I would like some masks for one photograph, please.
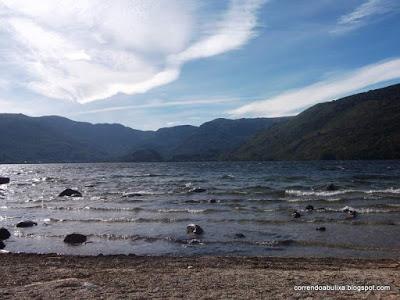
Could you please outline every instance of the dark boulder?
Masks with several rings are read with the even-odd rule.
[[[68,234],[64,239],[64,243],[75,245],[85,243],[87,241],[87,237],[86,236],[81,234],[74,233],[72,234]]]
[[[326,186],[326,191],[337,191],[339,189],[336,185],[332,184],[330,184]]]
[[[18,223],[17,222],[16,227],[21,228],[25,228],[30,227],[37,226],[37,223],[32,221],[23,221]]]
[[[292,217],[295,218],[300,218],[301,216],[302,215],[298,212],[296,211],[292,213]]]
[[[305,209],[308,211],[313,211],[314,209],[315,208],[311,205],[307,205]]]
[[[236,238],[245,238],[245,235],[241,233],[237,233],[233,236]]]
[[[66,189],[62,192],[59,195],[59,197],[69,196],[72,197],[82,197],[82,194],[78,191],[68,188]]]
[[[8,184],[10,182],[10,178],[4,177],[0,177],[0,184]]]
[[[195,224],[190,224],[188,225],[187,226],[187,233],[190,234],[202,234],[204,232],[202,228],[199,225]]]
[[[316,230],[319,231],[326,231],[326,228],[322,226],[323,227],[317,227]]]
[[[0,250],[5,248],[5,244],[1,241],[0,242]]]
[[[208,202],[212,204],[217,203],[217,200],[215,199],[210,199]]]
[[[195,193],[201,193],[206,192],[206,189],[202,188],[194,188],[192,189],[188,192]]]
[[[8,239],[11,235],[9,231],[8,230],[4,228],[0,228],[0,240],[4,240]]]

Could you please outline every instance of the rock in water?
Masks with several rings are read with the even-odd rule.
[[[316,230],[319,231],[326,231],[326,228],[324,227],[317,227]]]
[[[82,194],[78,191],[68,188],[66,189],[62,192],[59,195],[59,197],[69,196],[72,197],[82,197]]]
[[[333,184],[329,184],[326,188],[327,191],[337,191],[338,189],[338,187],[337,186]]]
[[[347,218],[355,218],[357,216],[357,212],[354,208],[347,206],[345,207],[341,210],[347,214]]]
[[[354,218],[358,217],[357,216],[357,212],[354,210],[355,211],[351,211],[347,212],[348,217],[349,219]]]
[[[18,223],[17,222],[16,227],[21,228],[25,228],[30,227],[37,226],[37,223],[32,221],[23,221]]]
[[[202,228],[199,225],[195,224],[190,224],[188,225],[187,226],[187,233],[190,234],[202,234],[204,232]]]
[[[314,207],[311,205],[307,205],[305,209],[308,211],[310,211],[314,210]]]
[[[9,231],[8,230],[4,228],[0,228],[0,240],[4,240],[8,239],[11,235]]]
[[[292,216],[295,218],[300,218],[301,216],[299,212],[296,211],[292,213]]]
[[[1,241],[0,242],[0,250],[5,248],[5,244]]]
[[[69,234],[65,237],[64,242],[65,243],[73,245],[81,244],[87,241],[87,237],[86,236],[81,234],[73,233],[74,234]]]
[[[235,236],[235,238],[245,238],[245,235],[241,233],[237,233],[233,236]]]
[[[8,184],[10,182],[10,178],[4,177],[0,177],[0,184]]]

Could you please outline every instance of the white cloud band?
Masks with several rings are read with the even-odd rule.
[[[167,84],[179,78],[181,66],[187,61],[217,55],[240,47],[247,43],[255,34],[256,14],[264,0],[231,1],[226,10],[215,21],[202,14],[198,1],[173,0],[164,1],[154,0],[123,0],[117,1],[95,0],[47,0],[35,1],[13,0],[0,0],[0,38],[8,40],[7,44],[0,54],[0,60],[11,60],[17,69],[27,75],[25,84],[29,89],[48,97],[85,103],[110,97],[118,93],[133,94],[146,92],[156,87]],[[0,74],[4,79],[8,76],[5,71]],[[204,35],[204,27],[209,31]],[[18,78],[8,78],[12,81]]]
[[[339,97],[345,96],[353,92],[375,84],[395,79],[400,78],[400,58],[394,59],[363,67],[352,72],[344,74],[339,78],[335,78],[318,82],[300,89],[289,91],[268,99],[254,102],[240,107],[229,112],[232,115],[236,117],[242,116],[261,117],[275,117],[295,114],[308,107],[317,103],[332,100]]]

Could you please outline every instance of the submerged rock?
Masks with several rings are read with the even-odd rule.
[[[0,228],[0,240],[4,240],[8,239],[11,235],[9,231],[8,230],[4,228]]]
[[[319,231],[326,231],[326,228],[322,226],[323,227],[317,227],[316,230]]]
[[[331,183],[332,184],[327,185],[326,188],[327,191],[337,191],[339,188],[335,185]]]
[[[292,213],[293,218],[300,218],[301,216],[302,215],[298,212],[296,211]]]
[[[347,206],[345,206],[342,210],[343,212],[347,214],[347,215],[346,219],[347,218],[351,219],[356,217],[357,216],[357,212],[354,208]]]
[[[21,228],[25,228],[30,227],[37,226],[37,223],[32,221],[23,221],[18,223],[17,222],[16,227]]]
[[[0,177],[0,184],[8,184],[10,182],[10,178],[6,177]]]
[[[201,193],[206,192],[206,189],[202,188],[193,188],[188,192],[195,193]]]
[[[305,209],[308,211],[313,211],[314,209],[315,208],[311,205],[307,205]]]
[[[143,194],[134,192],[135,193],[125,193],[121,196],[125,198],[135,197],[139,197],[143,196]]]
[[[72,234],[68,234],[64,239],[64,243],[70,244],[74,245],[81,244],[87,241],[87,237],[85,235],[81,234],[74,233]]]
[[[187,226],[187,233],[190,234],[202,234],[204,232],[202,228],[199,225],[195,224],[190,224],[188,225]]]
[[[5,248],[5,244],[1,241],[0,242],[0,250]]]
[[[355,211],[350,211],[348,212],[347,213],[347,218],[352,219],[352,218],[356,218],[357,216],[357,212]]]
[[[241,233],[237,233],[233,236],[236,238],[245,238],[245,235]]]
[[[349,213],[351,211],[355,211],[355,209],[349,206],[346,206],[342,208],[342,212]]]
[[[69,196],[72,197],[82,197],[82,194],[78,191],[68,188],[66,189],[62,192],[59,195],[59,197]]]
[[[210,199],[208,202],[212,204],[215,203],[217,203],[217,200],[215,199]]]

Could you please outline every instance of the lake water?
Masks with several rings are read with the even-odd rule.
[[[378,258],[400,258],[400,161],[325,161],[321,162],[200,162],[178,163],[55,164],[41,165],[0,165],[0,175],[10,177],[10,184],[0,186],[0,226],[8,228],[13,236],[5,242],[7,251],[17,252],[59,253],[83,255],[112,254],[169,255],[248,255],[271,256],[324,256]],[[79,246],[69,246],[63,243],[64,236],[72,231],[88,235],[88,242]],[[197,237],[186,234],[186,226],[190,223],[200,224],[205,233]],[[74,188],[82,192],[82,198],[57,197],[66,188]],[[21,229],[14,225],[23,220],[37,221],[38,226]],[[357,216],[353,218],[342,210],[348,207],[357,211]],[[325,187],[333,182],[338,190],[328,191]],[[291,215],[296,210],[302,215],[296,219]],[[207,190],[200,193],[192,192],[196,187]],[[305,211],[307,205],[315,206],[313,211]],[[315,229],[322,226],[327,229],[323,232]]]

